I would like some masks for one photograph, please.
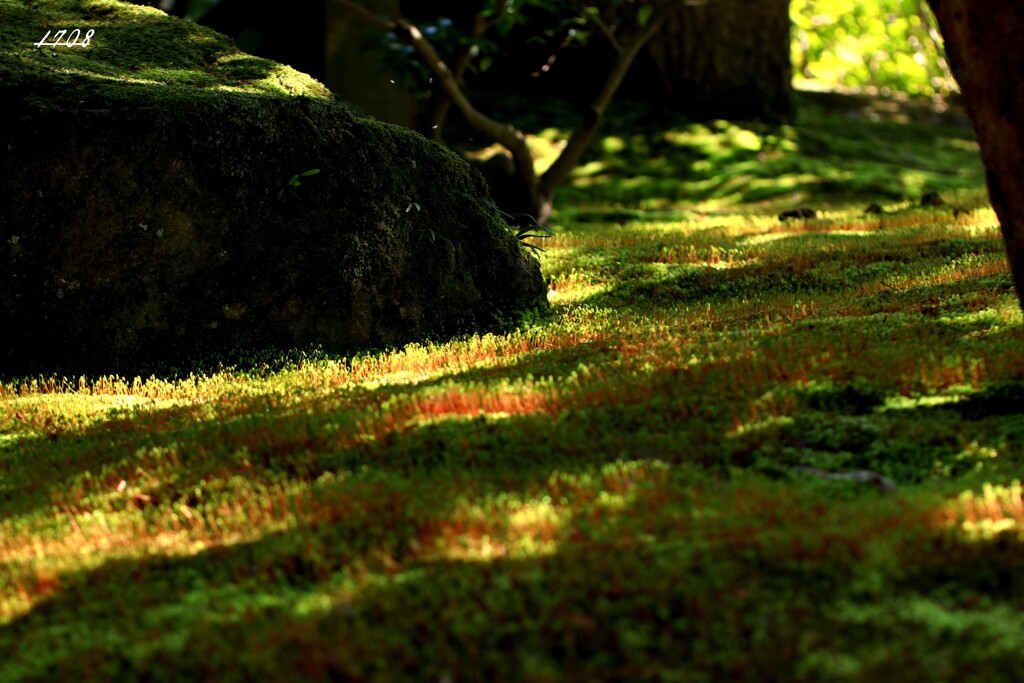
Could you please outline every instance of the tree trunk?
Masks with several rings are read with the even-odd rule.
[[[326,7],[326,38],[325,43],[326,63],[325,84],[342,99],[357,105],[378,119],[407,127],[412,123],[412,96],[399,84],[400,75],[386,71],[383,47],[368,47],[368,43],[379,29],[369,24],[351,10],[336,2],[327,2]],[[399,10],[399,0],[366,0],[362,3],[368,11],[386,16],[397,15]]]
[[[986,171],[990,199],[1000,221],[1010,267],[1019,302],[1024,310],[1024,85],[1020,80],[1024,74],[1024,7],[1019,0],[989,0],[985,2],[966,0],[929,0],[944,39],[951,69],[961,88],[965,107],[974,127]]]
[[[660,95],[680,111],[695,119],[760,120],[775,122],[791,122],[793,118],[791,50],[789,8],[788,0],[711,0],[698,3],[684,3],[669,15],[660,33],[653,38],[631,73],[629,97],[642,96],[641,89],[652,95]]]

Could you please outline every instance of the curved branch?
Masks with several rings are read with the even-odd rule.
[[[596,27],[601,32],[611,45],[616,52],[620,54],[623,52],[623,47],[619,42],[614,32],[603,20],[600,15],[600,11],[594,7],[583,8],[585,18]]]
[[[416,25],[402,19],[387,19],[374,14],[353,0],[335,0],[380,28],[398,33],[415,49],[452,103],[460,112],[470,126],[490,139],[507,148],[512,155],[518,173],[528,187],[536,187],[537,180],[533,157],[526,143],[526,136],[513,126],[501,123],[483,114],[471,103],[459,84],[456,75],[440,57]]]
[[[525,134],[508,124],[503,124],[485,115],[475,108],[461,88],[454,74],[440,57],[416,26],[403,20],[397,20],[397,25],[408,41],[416,50],[435,76],[453,104],[473,128],[507,148],[511,153],[518,172],[531,188],[536,182],[536,175],[533,165],[533,157],[526,143]]]
[[[636,35],[623,45],[598,94],[588,108],[560,155],[540,179],[543,191],[550,196],[556,188],[563,184],[571,172],[578,164],[597,131],[605,110],[610,103],[640,51],[661,28],[670,13],[679,6],[686,4],[692,4],[693,0],[666,0],[657,5],[648,21]]]
[[[458,54],[452,63],[452,71],[456,82],[461,82],[473,58],[473,47],[478,39],[496,25],[497,17],[486,18],[481,14],[476,14],[473,18],[469,36],[470,41]],[[420,127],[420,132],[431,137],[437,142],[441,142],[442,131],[441,127],[452,104],[444,90],[439,86],[434,86],[425,119]]]
[[[353,0],[335,0],[384,30],[390,30],[402,35],[408,44],[412,46],[433,74],[441,88],[472,128],[505,147],[511,154],[519,177],[541,205],[549,205],[556,189],[565,182],[571,172],[578,164],[597,131],[605,110],[619,88],[640,51],[660,29],[671,11],[682,5],[702,4],[709,0],[664,0],[656,5],[647,23],[628,42],[620,43],[616,60],[601,89],[587,110],[554,164],[539,179],[534,168],[534,160],[522,131],[488,117],[475,108],[461,88],[457,77],[415,25],[403,19],[386,19],[370,12]]]

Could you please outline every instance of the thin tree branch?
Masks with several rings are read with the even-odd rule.
[[[593,7],[583,7],[584,15],[588,21],[594,25],[604,36],[609,42],[615,51],[621,54],[623,51],[623,47],[619,42],[614,32],[603,20],[600,15],[600,10]]]
[[[594,99],[557,159],[541,177],[542,190],[550,194],[563,183],[576,166],[595,135],[605,110],[610,103],[640,51],[660,29],[671,12],[683,4],[691,4],[692,0],[665,0],[657,6],[645,26],[624,45],[598,94]]]
[[[510,125],[501,123],[488,117],[475,108],[461,88],[455,75],[449,67],[439,56],[417,26],[401,18],[388,20],[370,12],[353,0],[334,0],[356,12],[378,27],[398,33],[413,47],[438,81],[442,89],[470,126],[505,147],[512,155],[518,173],[528,187],[536,186],[537,180],[533,157],[526,143],[525,134]]]
[[[420,129],[423,134],[432,137],[436,142],[441,142],[442,136],[441,127],[452,104],[451,100],[441,86],[433,86],[428,110]],[[469,36],[470,40],[469,44],[460,51],[453,63],[452,72],[456,81],[460,84],[473,58],[473,47],[478,39],[498,23],[497,15],[489,19],[480,14],[476,14],[473,18]]]
[[[618,44],[620,49],[616,61],[595,98],[577,126],[555,163],[539,178],[535,172],[533,156],[526,143],[526,136],[513,126],[501,123],[488,117],[475,108],[461,88],[456,76],[417,27],[403,19],[388,19],[374,14],[352,0],[333,0],[357,13],[378,27],[402,35],[406,42],[411,45],[434,75],[443,91],[471,127],[503,146],[511,153],[519,177],[541,205],[549,206],[554,193],[576,166],[595,135],[605,111],[643,46],[660,30],[671,11],[682,5],[702,4],[708,0],[664,0],[657,5],[647,23],[627,42]]]

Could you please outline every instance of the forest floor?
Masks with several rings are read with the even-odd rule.
[[[1019,479],[1024,455],[1024,330],[971,132],[961,126],[888,120],[809,107],[796,127],[675,122],[632,105],[622,107],[558,204],[553,237],[540,243],[553,309],[551,319],[505,333],[438,341],[342,358],[303,349],[180,377],[36,377],[0,383],[0,681],[288,681],[301,680],[530,681],[1015,681],[1024,644],[1024,503]],[[801,206],[817,210],[817,218],[780,221],[776,213]],[[553,146],[557,131],[539,126],[533,144]],[[934,190],[946,204],[921,207],[921,197]]]

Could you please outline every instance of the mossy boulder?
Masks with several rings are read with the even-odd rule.
[[[318,345],[341,348],[389,345],[476,329],[545,306],[545,287],[538,265],[486,201],[486,185],[458,156],[410,131],[376,121],[337,101],[320,83],[279,64],[239,53],[226,37],[152,9],[106,0],[42,3],[0,0],[0,289],[0,373],[101,371],[132,372],[137,368],[241,349]],[[93,31],[88,47],[34,47],[49,29]]]

